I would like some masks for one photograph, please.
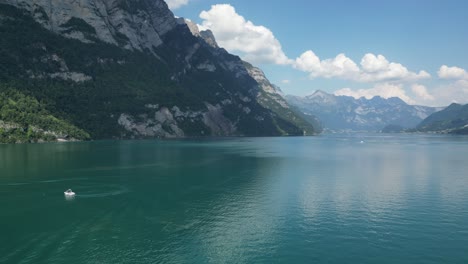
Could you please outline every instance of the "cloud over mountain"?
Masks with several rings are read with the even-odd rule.
[[[345,88],[335,91],[334,94],[339,96],[342,95],[347,96],[351,96],[357,99],[363,97],[367,99],[371,99],[375,96],[379,96],[386,99],[393,97],[398,97],[404,101],[409,104],[415,104],[414,100],[408,96],[402,84],[380,83],[369,89],[360,89],[354,90],[350,88]]]
[[[275,37],[271,30],[264,26],[256,25],[237,13],[234,7],[228,4],[218,4],[211,6],[210,10],[201,12],[199,17],[203,20],[200,26],[203,29],[210,29],[215,35],[220,46],[231,52],[237,53],[244,59],[253,63],[268,64],[278,64],[283,65],[288,64],[299,70],[309,73],[310,78],[337,78],[362,82],[399,81],[413,81],[430,78],[430,74],[425,71],[414,72],[410,71],[400,63],[390,62],[382,55],[376,55],[369,53],[364,55],[359,65],[343,53],[338,54],[336,57],[322,60],[311,50],[306,51],[300,56],[294,60],[290,59],[284,52],[280,43]]]
[[[378,95],[384,98],[393,97],[398,97],[410,104],[421,104],[438,106],[450,103],[453,98],[464,100],[468,97],[468,73],[465,69],[457,67],[441,66],[436,75],[440,78],[431,79],[432,75],[422,69],[411,69],[402,63],[389,60],[383,54],[365,53],[360,60],[354,60],[343,53],[338,53],[335,57],[321,58],[311,49],[304,52],[294,59],[286,55],[281,44],[270,29],[265,26],[256,24],[237,13],[236,9],[229,4],[218,4],[212,6],[209,10],[200,12],[201,24],[200,29],[210,29],[214,34],[220,46],[232,53],[239,55],[245,60],[255,64],[264,64],[285,65],[307,74],[310,79],[329,79],[351,82],[342,89],[338,88],[335,94],[349,95],[355,97],[363,96],[367,98]],[[277,80],[285,85],[292,82]],[[354,84],[358,87],[351,88]],[[431,80],[430,84],[427,80]]]

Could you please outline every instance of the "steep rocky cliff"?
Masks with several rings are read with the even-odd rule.
[[[237,57],[218,47],[211,32],[198,32],[184,21],[175,18],[163,0],[0,0],[0,54],[3,59],[0,69],[0,82],[40,100],[51,113],[88,132],[92,138],[127,137],[167,137],[248,135],[252,136],[271,135],[298,135],[315,133],[314,128],[291,110],[280,94],[270,93],[252,68]],[[269,105],[266,101],[275,102]]]
[[[69,38],[74,38],[86,43],[101,41],[121,46],[127,49],[146,50],[150,51],[162,44],[161,36],[175,28],[177,24],[176,20],[166,5],[164,1],[143,0],[22,0],[1,0],[0,3],[16,6],[26,11],[39,23],[47,29]]]
[[[289,105],[285,98],[283,93],[279,87],[271,83],[260,68],[256,67],[245,61],[236,61],[233,68],[237,70],[240,74],[249,76],[257,83],[249,90],[250,97],[240,98],[244,101],[248,101],[253,100],[258,102],[262,106],[273,111],[276,116],[284,120],[287,120],[296,126],[303,129],[302,133],[309,134],[317,133],[320,130],[314,116],[311,116],[312,122],[307,122],[305,117],[300,116],[300,111],[298,111]],[[226,53],[226,51],[219,47],[213,34],[210,30],[199,31],[198,26],[189,20],[180,17],[178,21],[181,24],[185,23],[188,27],[193,36],[200,38],[217,52]],[[203,68],[209,68],[214,67],[211,65],[204,65]],[[251,109],[247,108],[243,110],[248,113]]]

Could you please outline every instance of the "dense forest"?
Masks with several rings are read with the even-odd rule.
[[[223,105],[225,117],[235,123],[238,135],[267,136],[314,134],[314,128],[300,117],[285,109],[272,110],[254,100],[246,102],[239,99],[252,92],[249,87],[256,86],[252,78],[241,78],[219,66],[215,72],[200,71],[193,67],[188,69],[182,54],[187,53],[187,47],[198,45],[200,41],[187,30],[175,30],[165,35],[164,43],[156,50],[129,50],[94,39],[95,29],[79,18],[73,18],[63,25],[63,31],[80,31],[93,41],[87,43],[74,39],[67,38],[43,28],[26,12],[13,6],[0,4],[0,85],[2,117],[2,142],[25,142],[51,139],[51,134],[29,129],[32,127],[79,139],[121,138],[133,136],[119,125],[118,118],[123,112],[139,120],[154,115],[155,110],[144,106],[149,105],[171,108],[177,106],[183,111],[206,111],[206,103],[215,105],[228,98],[232,101],[232,105]],[[234,61],[239,59],[223,50],[214,51],[202,46],[193,56],[192,63]],[[201,117],[197,120],[182,119],[176,121],[186,136],[205,136],[211,134]],[[254,114],[244,115],[243,107],[247,107]],[[160,54],[159,58],[153,56],[154,52]],[[57,122],[47,124],[47,120]]]

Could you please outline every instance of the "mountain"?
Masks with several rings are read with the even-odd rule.
[[[264,107],[272,110],[281,118],[289,121],[298,127],[308,128],[311,124],[316,134],[322,132],[321,124],[316,116],[312,115],[306,115],[301,113],[301,111],[290,105],[285,98],[284,94],[280,88],[269,81],[261,69],[253,66],[249,63],[244,61],[244,64],[250,76],[259,84],[260,90],[257,94],[257,101]],[[306,134],[307,130],[304,130],[304,134]]]
[[[462,105],[454,103],[442,110],[434,113],[422,121],[416,128],[418,131],[427,132],[449,133],[458,134],[468,134],[468,105]]]
[[[24,132],[32,125],[38,130],[45,131],[57,138],[85,139],[151,137],[236,136],[269,136],[313,134],[317,132],[300,114],[295,113],[279,93],[272,93],[265,76],[259,70],[219,47],[210,31],[200,31],[186,20],[175,18],[163,0],[0,0],[0,91],[6,100],[0,101],[0,132],[11,141],[27,141],[31,139],[13,136],[13,126]],[[12,94],[33,101],[37,101],[42,115],[52,117],[65,126],[54,126],[54,131],[42,124],[31,124],[10,113],[5,103],[14,104],[8,97]],[[81,133],[70,134],[64,127],[74,127]],[[22,112],[22,108],[14,110]]]
[[[388,125],[392,125],[407,128],[413,128],[429,115],[436,111],[436,108],[421,106],[413,106],[407,104],[399,98],[391,98],[387,99],[377,96],[371,99],[367,99],[363,97],[357,99],[347,96],[337,96],[318,90],[311,95],[302,97],[288,95],[287,98],[290,104],[294,105],[304,113],[316,115],[321,121],[324,128],[328,130],[337,131],[349,130],[354,131],[379,131]]]

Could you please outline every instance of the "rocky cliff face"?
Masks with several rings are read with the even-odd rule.
[[[0,3],[13,5],[29,12],[32,17],[45,28],[69,38],[77,39],[85,43],[95,42],[97,40],[121,46],[127,49],[146,50],[153,52],[155,48],[162,44],[161,36],[173,29],[177,24],[176,20],[164,1],[152,0],[77,0],[73,1],[67,0],[1,0]]]
[[[237,58],[228,60],[229,64],[225,64],[221,67],[231,70],[238,78],[253,79],[253,84],[249,88],[248,93],[238,97],[244,102],[256,102],[265,108],[271,110],[276,117],[291,122],[303,130],[299,133],[308,134],[314,134],[319,131],[313,125],[315,121],[311,123],[305,120],[293,109],[290,106],[284,97],[284,95],[279,87],[271,83],[260,68],[256,67],[245,61],[244,62]],[[208,30],[203,31],[199,31],[197,25],[187,19],[179,18],[179,24],[185,23],[188,27],[193,35],[197,37],[210,46],[213,53],[218,55],[223,54],[228,54],[225,50],[219,47],[212,32]],[[214,71],[217,67],[205,65],[199,65],[198,68],[207,70],[211,68]],[[250,107],[244,107],[243,112],[250,115]],[[263,118],[259,117],[257,119],[261,120]],[[314,119],[313,115],[311,118]]]
[[[322,126],[318,118],[314,114],[306,113],[301,113],[301,111],[288,103],[282,90],[277,86],[271,83],[266,77],[263,71],[259,68],[255,67],[249,63],[244,61],[244,64],[250,76],[257,82],[259,89],[256,96],[256,100],[263,106],[274,111],[279,117],[289,120],[301,127],[307,127],[307,124],[311,124],[313,128],[313,132],[309,129],[304,129],[304,134],[314,134],[322,132]]]
[[[163,0],[0,0],[0,30],[5,33],[0,40],[0,55],[7,67],[0,68],[0,81],[20,83],[21,89],[45,102],[52,113],[56,113],[89,132],[93,138],[124,137],[173,137],[214,135],[219,136],[242,135],[256,136],[277,135],[298,135],[315,133],[314,128],[301,117],[292,111],[282,97],[268,81],[260,70],[247,65],[239,58],[218,47],[212,33],[207,31],[199,32],[197,26],[180,19],[176,19]]]

